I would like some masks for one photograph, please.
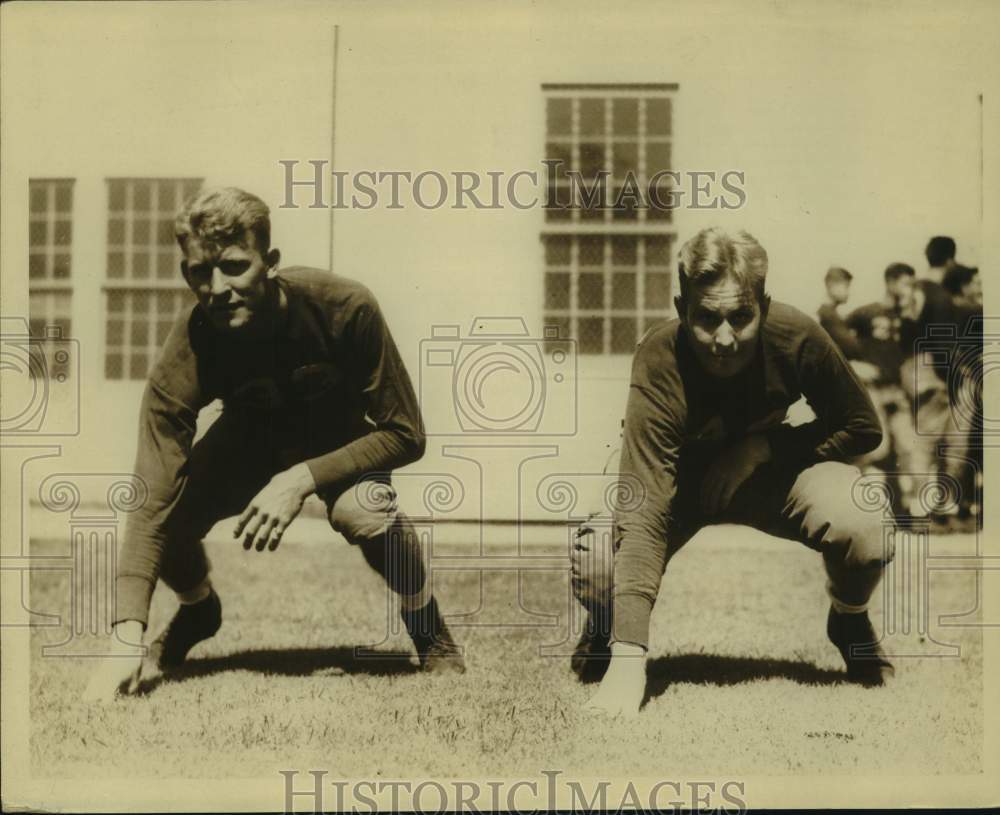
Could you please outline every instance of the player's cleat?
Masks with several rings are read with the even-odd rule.
[[[425,672],[441,674],[453,673],[462,675],[466,669],[461,649],[451,638],[446,629],[435,639],[425,644],[416,644],[421,667]]]
[[[455,643],[439,610],[435,597],[422,609],[414,611],[404,611],[402,617],[417,653],[421,668],[426,672],[443,674],[450,673],[462,674],[466,670],[461,648]]]
[[[208,597],[194,604],[182,604],[170,622],[149,647],[148,659],[165,671],[177,667],[182,664],[191,648],[198,643],[213,636],[220,629],[222,618],[221,600],[213,588]]]
[[[611,656],[609,639],[606,635],[590,630],[585,630],[578,642],[571,659],[571,669],[582,683],[591,683],[599,681],[603,678],[607,670]]]
[[[828,636],[832,643],[837,646],[846,664],[848,679],[853,682],[870,686],[885,685],[894,678],[895,670],[879,643],[867,612],[855,613],[838,613],[831,607],[828,618],[827,627]]]

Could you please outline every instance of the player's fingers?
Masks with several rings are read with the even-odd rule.
[[[273,529],[278,524],[278,519],[274,517],[270,517],[265,522],[261,524],[255,538],[255,547],[258,552],[262,551],[267,547],[269,539]]]
[[[141,680],[142,668],[142,662],[132,671],[127,679],[121,686],[121,692],[125,695],[133,695],[138,691]]]
[[[249,551],[252,547],[258,530],[267,517],[258,511],[250,520],[244,529],[243,536],[243,545],[244,549]]]
[[[277,522],[271,532],[268,545],[269,551],[275,551],[279,545],[285,528],[283,524]]]
[[[234,529],[233,536],[234,538],[238,538],[249,521],[257,511],[256,507],[252,502],[243,512],[240,516]]]

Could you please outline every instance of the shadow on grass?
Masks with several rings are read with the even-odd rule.
[[[295,648],[249,649],[215,657],[191,658],[179,667],[164,673],[158,673],[142,681],[139,688],[139,694],[147,694],[164,683],[182,682],[189,679],[242,670],[275,675],[304,677],[327,671],[332,675],[345,674],[383,676],[416,673],[419,669],[410,662],[410,654],[397,651],[370,651],[363,647],[337,646],[328,648]]]
[[[803,684],[834,685],[846,682],[846,674],[842,671],[821,668],[809,662],[781,659],[769,659],[708,654],[680,654],[654,658],[647,663],[647,700],[662,695],[670,685],[681,683],[727,686],[763,679],[788,679]]]

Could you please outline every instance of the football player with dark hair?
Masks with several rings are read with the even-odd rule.
[[[840,267],[830,267],[823,278],[827,294],[825,302],[819,307],[817,315],[819,323],[827,332],[849,360],[860,359],[861,349],[856,337],[846,322],[840,311],[848,300],[853,276],[849,271]]]
[[[882,514],[865,511],[852,500],[852,490],[860,472],[846,462],[877,447],[882,431],[868,395],[837,347],[816,322],[790,306],[771,301],[765,290],[768,256],[760,244],[745,231],[732,234],[717,228],[700,231],[681,248],[679,259],[680,296],[675,300],[679,318],[655,326],[642,338],[634,358],[624,427],[619,476],[639,498],[617,508],[613,540],[581,533],[572,554],[575,594],[589,612],[589,622],[571,663],[580,675],[604,676],[589,707],[612,714],[637,712],[644,695],[650,618],[668,560],[702,527],[717,523],[739,523],[803,543],[821,554],[827,575],[830,604],[826,632],[845,660],[849,679],[879,685],[894,673],[868,617],[867,604],[892,554],[892,538],[884,535]],[[804,394],[815,414],[815,421],[794,427],[784,422],[787,409]]]

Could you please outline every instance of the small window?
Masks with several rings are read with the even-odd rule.
[[[110,379],[145,379],[157,358],[178,312],[191,306],[194,299],[180,273],[181,254],[174,237],[173,224],[176,213],[187,199],[197,192],[202,183],[200,179],[108,179],[107,274],[106,295],[105,376]]]

